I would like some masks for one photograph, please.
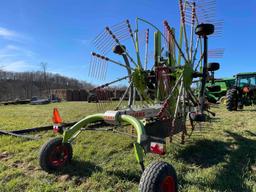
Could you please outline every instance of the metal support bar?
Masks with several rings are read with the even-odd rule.
[[[208,49],[208,40],[207,36],[204,36],[204,55],[203,72],[203,76],[201,82],[200,96],[199,100],[200,106],[200,113],[203,113],[204,109],[204,105],[205,101],[204,96],[205,98],[205,88],[207,75],[208,69],[207,71],[208,55],[207,53]]]

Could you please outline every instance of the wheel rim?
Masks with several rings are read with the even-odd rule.
[[[168,176],[166,176],[163,181],[161,185],[161,188],[163,192],[174,192],[176,191],[175,188],[176,190],[175,186],[175,182],[173,178],[174,177]]]
[[[60,167],[64,165],[68,158],[68,154],[69,155],[67,147],[64,145],[61,144],[59,145],[54,146],[53,150],[52,151],[49,156],[49,161],[52,166],[56,167]]]

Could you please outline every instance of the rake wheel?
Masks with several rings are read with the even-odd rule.
[[[139,186],[139,191],[142,192],[177,192],[178,190],[178,185],[176,172],[174,168],[169,164],[165,162],[159,161],[161,162],[154,162],[149,165],[145,170],[142,175]]]
[[[72,158],[72,148],[71,144],[67,143],[62,143],[62,138],[57,137],[59,138],[54,138],[49,140],[48,142],[43,145],[41,149],[39,155],[39,163],[42,169],[49,172],[54,170],[58,170],[62,168],[70,162]]]

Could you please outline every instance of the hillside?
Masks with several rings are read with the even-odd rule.
[[[9,72],[0,70],[0,101],[13,100],[17,98],[22,99],[30,99],[34,96],[43,97],[48,97],[51,89],[79,89],[83,88],[87,89],[92,88],[92,85],[86,82],[56,74],[41,71],[33,72]]]

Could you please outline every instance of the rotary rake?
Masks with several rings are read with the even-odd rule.
[[[111,27],[107,27],[93,41],[94,46],[97,51],[92,52],[89,75],[100,80],[106,79],[107,69],[111,64],[112,71],[117,70],[122,77],[95,88],[92,92],[99,105],[103,106],[101,101],[103,97],[107,100],[103,90],[116,83],[126,81],[127,87],[116,106],[106,112],[89,115],[69,128],[65,128],[61,125],[62,121],[56,109],[54,111],[54,130],[62,134],[62,138],[53,138],[42,147],[40,155],[40,165],[44,171],[50,171],[60,169],[72,159],[72,147],[70,143],[84,130],[96,130],[106,126],[112,131],[120,133],[123,127],[130,125],[135,129],[136,137],[134,144],[135,156],[143,172],[139,187],[139,191],[177,191],[178,187],[175,169],[169,164],[165,162],[154,162],[145,169],[144,164],[144,157],[146,153],[155,153],[161,155],[166,154],[166,138],[172,139],[174,135],[181,134],[181,140],[183,144],[186,136],[190,136],[194,129],[195,122],[203,122],[207,120],[209,115],[216,115],[211,112],[205,98],[205,85],[210,77],[209,73],[219,69],[219,63],[208,63],[208,37],[216,32],[218,37],[221,33],[222,21],[213,21],[215,1],[209,0],[192,1],[188,0],[179,0],[179,4],[181,19],[179,38],[176,34],[176,30],[166,21],[163,22],[163,32],[150,22],[141,18],[137,18],[134,30],[129,19]],[[194,79],[200,82],[199,94],[195,95],[192,86]],[[216,49],[211,52],[212,58],[219,58],[222,54],[223,50]],[[192,126],[186,127],[188,119]]]

